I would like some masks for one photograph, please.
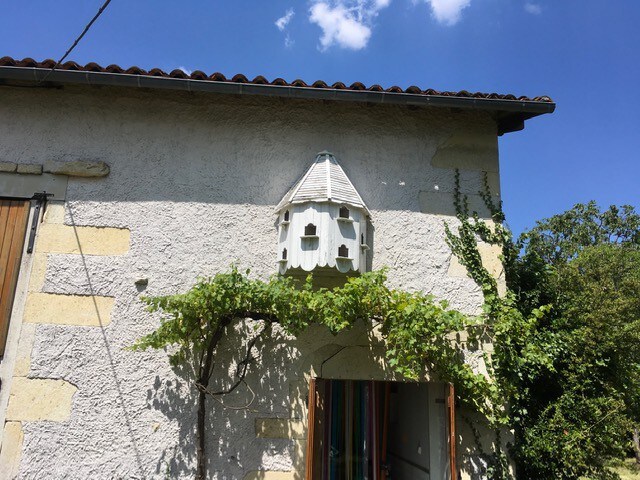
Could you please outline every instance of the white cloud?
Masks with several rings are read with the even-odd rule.
[[[462,10],[469,6],[472,0],[425,0],[430,4],[433,16],[435,17],[438,22],[449,26],[454,25],[460,20]]]
[[[183,71],[186,75],[191,75],[192,71],[183,66],[179,66],[178,69]]]
[[[324,51],[334,45],[344,48],[355,50],[365,48],[372,34],[372,22],[380,10],[389,6],[392,0],[317,0],[310,9],[309,21],[316,24],[322,29],[322,35],[320,39],[320,49]]]
[[[286,28],[295,14],[293,8],[289,8],[285,13],[285,15],[281,17],[274,22],[276,27],[282,32],[286,33],[285,34],[284,44],[286,48],[290,48],[293,46],[294,42],[291,37],[288,31],[286,31]]]
[[[275,23],[276,27],[281,31],[284,31],[285,27],[288,25],[295,13],[292,7],[285,12],[285,15],[276,20]]]
[[[535,15],[539,15],[542,13],[542,9],[540,5],[527,2],[524,6],[525,11],[531,14]]]

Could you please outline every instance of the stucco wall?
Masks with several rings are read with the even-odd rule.
[[[4,89],[0,104],[0,160],[36,165],[49,160],[101,160],[111,165],[110,175],[99,179],[69,178],[65,204],[57,206],[58,217],[46,223],[38,238],[42,282],[33,289],[32,302],[45,293],[48,299],[90,298],[87,321],[53,321],[45,307],[29,317],[28,298],[22,330],[33,340],[24,371],[13,379],[58,381],[68,398],[68,415],[45,420],[15,415],[6,420],[21,423],[22,446],[19,465],[20,478],[141,478],[188,477],[194,464],[193,425],[194,408],[184,381],[169,368],[165,352],[135,353],[123,349],[136,338],[151,331],[159,321],[141,305],[136,279],[148,279],[147,296],[185,291],[200,276],[211,275],[236,263],[262,279],[276,272],[277,246],[274,207],[320,150],[333,151],[373,214],[373,268],[388,266],[391,286],[426,291],[466,312],[476,312],[481,302],[480,289],[457,268],[445,243],[443,221],[452,221],[450,205],[455,167],[460,167],[463,191],[475,195],[481,187],[483,169],[497,192],[499,187],[496,126],[484,113],[224,96],[71,88],[62,90]],[[274,339],[250,375],[250,385],[258,396],[248,409],[232,410],[211,401],[210,471],[214,478],[298,478],[293,474],[252,474],[255,470],[290,472],[301,469],[308,375],[344,346],[357,374],[379,379],[392,378],[371,340],[361,330],[334,337],[316,330],[296,339]],[[98,227],[96,251],[81,236],[92,232],[77,227]],[[243,405],[249,394],[245,390],[223,401],[233,406]],[[83,253],[63,244],[76,238],[85,244]],[[37,395],[45,395],[49,387],[30,383]],[[232,335],[226,347],[237,352],[239,339]],[[281,418],[272,426],[266,418]]]

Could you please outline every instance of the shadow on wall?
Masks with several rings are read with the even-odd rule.
[[[296,339],[286,336],[276,328],[273,337],[265,340],[254,353],[254,359],[246,379],[246,383],[230,394],[214,398],[207,397],[207,475],[212,478],[228,478],[257,480],[265,477],[267,471],[289,472],[292,479],[302,480],[304,476],[307,426],[308,381],[311,372],[331,378],[385,380],[394,379],[383,361],[384,352],[372,332],[361,326],[333,337],[324,327],[312,327]],[[147,407],[158,410],[170,420],[179,422],[179,432],[176,444],[165,448],[155,467],[155,473],[170,478],[192,477],[195,470],[195,429],[197,390],[194,386],[187,397],[176,392],[184,391],[181,381],[193,385],[194,375],[185,368],[176,370],[179,381],[165,381],[157,377],[152,387],[147,390]],[[218,350],[216,369],[212,377],[212,389],[226,388],[232,384],[236,364],[244,358],[248,332],[252,332],[256,322],[247,319],[231,325]]]
[[[126,436],[131,443],[134,453],[136,463],[135,469],[144,475],[144,469],[139,446],[132,425],[132,415],[125,400],[122,387],[122,381],[118,372],[117,364],[114,359],[113,348],[106,331],[106,327],[102,317],[97,302],[97,296],[93,285],[92,278],[86,262],[86,257],[79,237],[76,223],[74,219],[74,210],[70,205],[68,210],[82,264],[90,294],[104,344],[104,353],[108,359],[109,369],[118,399],[122,409],[122,417],[126,425]]]
[[[490,429],[486,419],[476,412],[469,411],[465,409],[459,409],[456,415],[457,435],[458,439],[457,458],[458,467],[469,475],[470,480],[482,480],[486,479],[487,468],[497,460],[496,454],[508,456],[509,447],[514,441],[513,435],[505,431],[499,434]],[[514,471],[513,464],[507,460],[508,466],[512,475]],[[500,442],[502,447],[497,448]]]

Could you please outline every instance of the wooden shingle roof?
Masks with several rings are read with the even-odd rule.
[[[329,152],[319,152],[314,162],[283,198],[275,209],[277,213],[290,204],[309,202],[330,202],[347,205],[365,210],[369,214],[367,207],[359,194],[334,156]]]

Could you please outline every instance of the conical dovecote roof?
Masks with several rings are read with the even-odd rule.
[[[323,151],[318,154],[315,161],[283,198],[275,209],[278,213],[287,206],[294,203],[315,202],[330,202],[347,205],[365,210],[368,215],[370,215],[368,208],[336,159],[330,152]]]

